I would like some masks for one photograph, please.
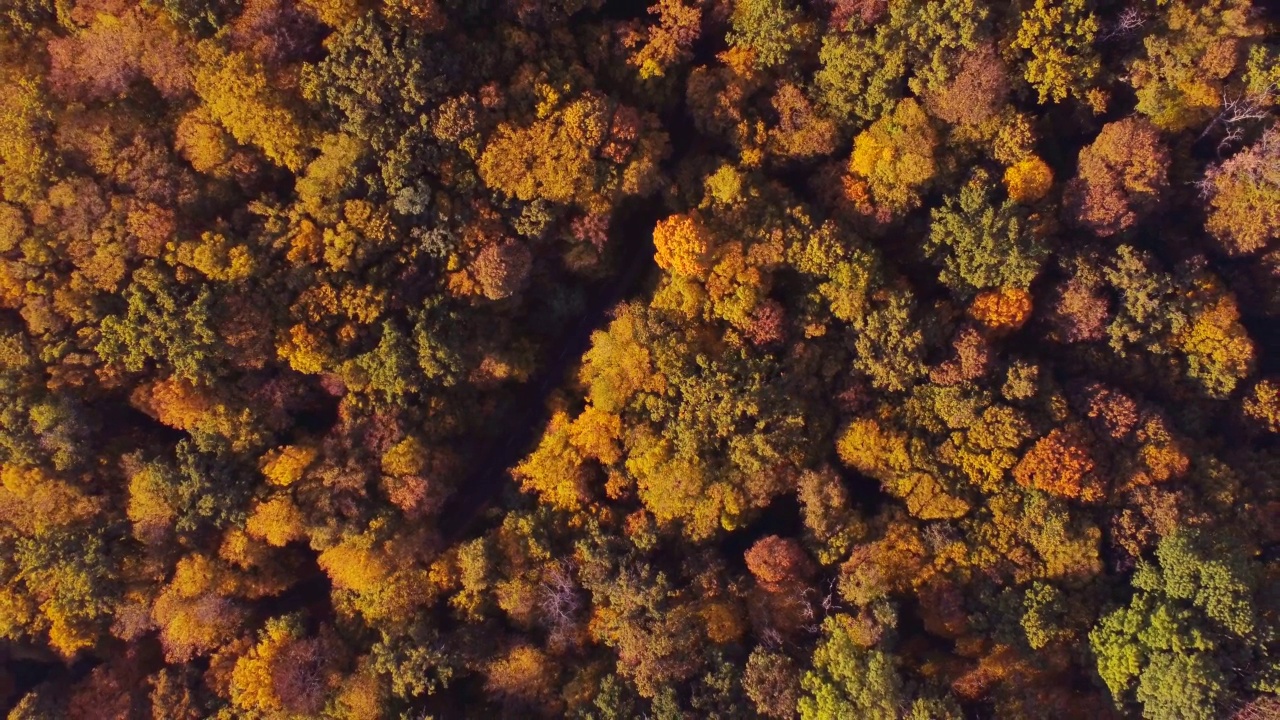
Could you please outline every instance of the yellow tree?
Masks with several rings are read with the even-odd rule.
[[[239,142],[256,146],[272,161],[295,172],[300,171],[304,165],[312,134],[289,105],[283,93],[269,86],[264,68],[247,53],[224,50],[212,41],[206,41],[198,48],[200,60],[195,77],[195,87],[209,112]]]
[[[920,193],[938,171],[934,155],[939,139],[925,112],[915,100],[908,98],[899,102],[892,111],[882,116],[855,138],[853,153],[848,168],[854,179],[851,191],[856,195],[861,184],[869,194],[869,206],[879,215],[890,217],[901,214],[918,206],[921,200]]]
[[[53,159],[44,146],[43,137],[52,118],[44,103],[44,99],[37,80],[11,68],[0,68],[0,86],[7,88],[0,98],[0,190],[5,200],[22,204],[29,204],[37,200],[50,179],[49,172],[52,168]]]

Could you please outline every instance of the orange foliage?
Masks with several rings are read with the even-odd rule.
[[[1086,502],[1095,502],[1103,499],[1104,489],[1100,480],[1094,473],[1095,463],[1090,452],[1088,436],[1084,430],[1076,425],[1065,429],[1057,427],[1036,442],[1013,470],[1014,478],[1021,486],[1038,490],[1070,499],[1076,499]]]
[[[1033,203],[1045,197],[1051,188],[1053,181],[1052,171],[1044,161],[1033,155],[1009,167],[1004,174],[1004,181],[1009,197],[1016,202],[1027,204]]]
[[[655,259],[659,266],[675,274],[696,277],[704,277],[710,268],[711,257],[714,241],[710,232],[696,215],[674,215],[659,222],[654,229]]]
[[[1018,329],[1030,318],[1032,310],[1032,302],[1030,294],[1025,290],[1014,288],[1002,288],[984,292],[977,295],[969,309],[970,315],[987,327],[996,331],[1010,331]]]

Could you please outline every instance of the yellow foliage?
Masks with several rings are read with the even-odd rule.
[[[286,487],[299,480],[318,455],[318,451],[310,446],[290,445],[269,452],[264,458],[262,469],[263,474],[271,484]]]
[[[300,633],[294,624],[278,618],[271,618],[260,633],[259,640],[249,652],[236,660],[231,677],[231,699],[233,704],[242,711],[255,714],[264,713],[269,717],[274,717],[285,709],[275,691],[274,684],[276,668],[283,650],[296,640]]]
[[[383,473],[393,476],[402,476],[419,475],[424,471],[428,459],[427,450],[415,436],[410,436],[405,438],[388,450],[382,457],[381,464]]]
[[[331,27],[339,30],[356,21],[365,12],[369,5],[368,0],[300,0],[300,4],[309,10],[322,22]]]
[[[6,586],[0,586],[0,638],[12,640],[22,640],[35,627],[39,617],[38,609],[30,595],[19,590],[14,583]]]
[[[377,674],[370,670],[362,670],[346,677],[338,694],[336,703],[339,710],[339,717],[345,720],[359,720],[384,716],[384,704],[387,693]]]
[[[205,654],[227,641],[239,626],[242,612],[219,593],[217,571],[214,561],[203,555],[189,555],[178,561],[174,576],[157,598],[152,609],[153,618],[160,627],[160,636],[169,661],[184,662],[197,655]]]
[[[1212,394],[1222,396],[1229,394],[1239,382],[1251,373],[1254,361],[1253,342],[1239,321],[1240,314],[1235,302],[1229,295],[1222,295],[1206,303],[1183,332],[1176,338],[1178,345],[1187,356],[1191,374]]]
[[[1004,182],[1010,199],[1023,204],[1030,204],[1043,198],[1052,187],[1053,179],[1052,171],[1044,161],[1033,155],[1007,168],[1004,177]]]
[[[916,207],[920,201],[919,191],[933,178],[937,171],[934,154],[939,139],[927,115],[915,100],[908,98],[899,102],[891,112],[881,117],[855,138],[853,151],[848,168],[855,177],[865,179],[874,205],[892,215],[901,213]]]
[[[667,441],[647,438],[639,442],[626,461],[626,469],[636,477],[640,499],[660,524],[681,523],[687,536],[695,540],[707,538],[720,527],[731,529],[745,504],[739,488],[729,482],[714,482],[700,458],[675,453]]]
[[[224,126],[239,142],[259,147],[270,160],[296,173],[303,167],[309,134],[280,96],[268,86],[264,68],[248,54],[243,52],[226,52],[212,39],[198,46],[200,61],[196,66],[195,86],[211,116]]]
[[[529,127],[520,127],[506,122],[499,126],[481,155],[478,165],[480,176],[488,186],[524,201],[542,199],[564,204],[575,203],[592,210],[608,210],[609,202],[601,193],[606,189],[598,184],[594,153],[605,141],[609,128],[607,104],[601,96],[590,94],[563,105],[557,113],[551,110],[560,99],[554,91],[541,102],[539,120]]]
[[[542,501],[558,509],[572,512],[578,510],[589,498],[587,486],[587,475],[582,456],[572,442],[573,434],[567,414],[561,411],[554,414],[538,446],[513,472],[525,492],[537,492]]]
[[[278,357],[287,361],[292,369],[303,374],[320,374],[332,361],[323,340],[319,335],[304,324],[299,323],[290,328],[287,335],[280,340],[277,345]]]
[[[995,159],[1008,165],[1017,164],[1033,156],[1036,135],[1030,118],[1025,113],[1009,113],[1001,119],[1001,123],[993,140],[992,153]]]
[[[487,677],[486,687],[488,691],[507,698],[527,702],[534,702],[552,692],[556,671],[553,660],[536,647],[528,645],[519,645],[512,648],[502,657],[490,663],[486,671]]]
[[[1243,409],[1245,416],[1269,433],[1280,433],[1280,384],[1272,379],[1264,379],[1257,383],[1243,402]]]
[[[1001,288],[996,290],[983,292],[976,296],[970,308],[971,316],[992,330],[1009,331],[1019,328],[1029,319],[1032,311],[1031,295],[1025,290],[1014,288]]]
[[[383,554],[372,549],[360,538],[349,538],[321,552],[318,558],[319,565],[331,579],[335,587],[354,591],[358,593],[375,590],[391,575],[391,568]]]
[[[1022,10],[1016,36],[1011,44],[1013,48],[1029,52],[1031,57],[1025,62],[1025,79],[1038,90],[1040,103],[1059,102],[1072,95],[1085,100],[1089,85],[1100,71],[1100,61],[1092,48],[1095,35],[1099,27],[1098,21],[1083,0],[1036,0],[1033,5]]]
[[[48,181],[48,171],[52,161],[38,136],[50,118],[37,80],[11,71],[0,71],[0,86],[6,89],[0,96],[0,192],[5,200],[21,204],[31,204],[38,199],[44,186]]]
[[[686,276],[676,275],[666,275],[656,290],[650,303],[651,308],[682,317],[688,321],[700,316],[707,301],[705,289],[698,280]]]
[[[316,263],[323,257],[324,245],[323,232],[310,219],[303,219],[298,225],[296,232],[289,237],[289,249],[286,256],[289,262],[295,264]]]
[[[97,504],[70,483],[56,478],[37,468],[22,468],[10,465],[0,467],[0,518],[25,535],[37,535],[90,519],[97,511]]]
[[[248,247],[243,244],[234,244],[220,233],[204,232],[199,241],[188,241],[179,244],[176,249],[175,258],[177,262],[192,268],[212,280],[224,282],[233,282],[249,278],[255,270],[256,263]]]
[[[304,539],[306,536],[304,516],[288,495],[280,494],[257,504],[247,520],[245,529],[249,536],[263,540],[272,546],[281,547],[292,541]]]
[[[966,515],[970,509],[969,503],[947,492],[944,486],[931,474],[923,472],[911,472],[885,484],[886,490],[892,495],[903,500],[909,513],[913,516],[923,520],[955,519]]]
[[[198,107],[182,116],[176,128],[175,147],[197,172],[219,177],[225,174],[224,166],[231,159],[235,143],[213,118],[206,107]]]
[[[48,637],[50,646],[64,658],[72,658],[80,651],[93,646],[97,636],[93,631],[78,624],[74,618],[70,618],[55,607],[50,607],[45,611],[49,620]]]
[[[606,465],[618,462],[623,456],[619,441],[623,434],[622,420],[619,415],[605,412],[593,406],[589,406],[569,425],[569,439],[573,446],[585,457],[593,458]]]
[[[837,451],[840,458],[846,465],[870,477],[883,481],[898,473],[908,472],[912,465],[907,446],[908,439],[905,434],[883,427],[871,418],[857,418],[846,428],[837,441]]]
[[[134,534],[141,539],[158,539],[176,518],[177,514],[166,496],[166,490],[163,478],[159,476],[160,471],[149,465],[131,476],[129,484],[129,498],[126,512],[128,517],[135,527]]]
[[[674,274],[695,277],[704,277],[710,267],[710,257],[714,242],[710,232],[696,215],[673,215],[659,222],[654,228],[655,260],[660,267]]]
[[[743,174],[731,165],[725,164],[706,179],[705,184],[707,195],[719,204],[730,205],[737,203],[742,199],[743,185]]]
[[[640,309],[625,304],[618,309],[616,317],[609,325],[606,331],[597,331],[592,334],[591,347],[585,354],[580,376],[581,381],[588,386],[588,397],[592,405],[605,412],[616,413],[622,411],[635,394],[641,391],[660,391],[664,386],[660,377],[655,377],[649,351],[646,345],[647,331]]]

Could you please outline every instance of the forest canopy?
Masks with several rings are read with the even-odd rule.
[[[873,720],[991,718],[1280,719],[1280,10],[1258,0],[0,0],[0,711],[13,720],[480,718]]]

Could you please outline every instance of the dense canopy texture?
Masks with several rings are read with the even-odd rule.
[[[0,714],[15,720],[404,720],[468,718],[879,720],[1043,719],[1276,720],[1280,712],[1280,13],[1265,0],[0,0]]]

